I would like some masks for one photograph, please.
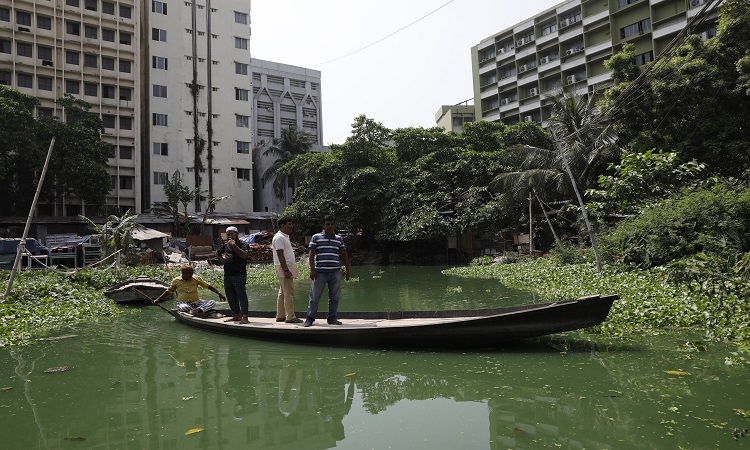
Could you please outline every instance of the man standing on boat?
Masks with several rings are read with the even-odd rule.
[[[295,265],[295,254],[289,236],[293,227],[292,219],[287,217],[282,217],[278,219],[279,230],[272,239],[273,259],[280,285],[277,298],[277,306],[276,321],[290,323],[302,323],[302,320],[296,317],[294,309],[294,279],[299,275]]]
[[[188,312],[194,315],[209,311],[214,306],[216,302],[212,300],[200,300],[198,292],[198,287],[206,288],[217,294],[222,301],[226,300],[225,296],[218,290],[202,279],[200,276],[194,275],[194,269],[190,266],[185,265],[181,267],[181,276],[173,279],[168,289],[153,301],[158,303],[171,294],[177,292],[177,301],[176,308],[183,312]]]
[[[345,267],[345,275],[347,282],[350,278],[350,263],[346,247],[343,238],[335,233],[336,227],[335,219],[331,215],[324,217],[324,227],[323,231],[313,236],[308,246],[309,252],[308,256],[310,268],[310,277],[313,281],[311,286],[307,316],[304,326],[309,327],[313,323],[324,288],[328,285],[328,311],[327,320],[328,324],[342,325],[336,318],[339,302],[341,283],[341,263],[343,259]]]
[[[238,228],[231,226],[226,229],[227,241],[217,251],[218,258],[223,261],[224,269],[224,287],[229,305],[233,313],[233,317],[226,321],[239,321],[241,325],[248,323],[248,301],[246,289],[247,269],[247,260],[249,249],[249,245],[238,238]]]

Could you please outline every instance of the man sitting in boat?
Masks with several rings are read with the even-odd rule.
[[[181,268],[181,276],[173,279],[168,289],[157,298],[154,302],[158,303],[172,293],[177,292],[177,297],[176,309],[183,312],[188,312],[195,315],[207,312],[214,306],[216,302],[212,300],[200,300],[198,292],[198,287],[206,288],[217,294],[221,301],[226,301],[226,297],[218,290],[202,279],[200,276],[194,275],[194,269],[190,266],[184,264]]]

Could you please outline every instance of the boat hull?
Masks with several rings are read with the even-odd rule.
[[[149,303],[149,299],[154,299],[158,297],[168,289],[169,284],[160,280],[143,276],[142,276],[117,284],[104,291],[104,295],[111,299],[118,304],[125,303]]]
[[[292,343],[355,347],[420,347],[443,348],[486,347],[500,346],[514,341],[584,328],[600,324],[605,320],[617,295],[587,297],[576,300],[513,307],[475,310],[380,312],[340,312],[338,316],[344,325],[328,325],[323,313],[310,328],[301,325],[275,322],[275,312],[260,312],[252,313],[248,324],[225,322],[223,318],[201,318],[176,311],[170,311],[177,321],[198,329],[248,338]]]

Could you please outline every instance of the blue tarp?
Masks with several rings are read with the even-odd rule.
[[[14,254],[17,252],[17,248],[22,239],[19,238],[0,238],[0,254]],[[49,255],[49,249],[34,238],[26,238],[26,251],[34,255],[43,255],[41,254]]]

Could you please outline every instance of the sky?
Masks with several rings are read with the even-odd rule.
[[[473,105],[473,90],[471,68],[471,47],[488,37],[559,4],[561,0],[316,0],[252,0],[251,9],[252,32],[250,46],[252,57],[321,71],[321,89],[323,144],[342,144],[351,133],[351,124],[358,115],[363,114],[391,129],[406,127],[435,127],[435,114],[442,105],[453,105],[469,100]]]

